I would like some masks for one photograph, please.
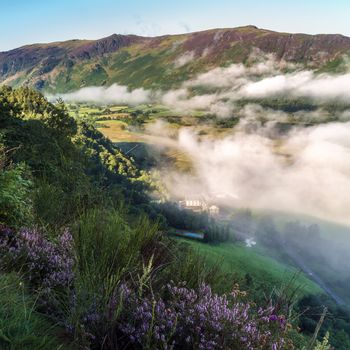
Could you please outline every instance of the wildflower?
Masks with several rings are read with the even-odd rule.
[[[281,350],[284,343],[283,336],[283,328],[276,333],[270,322],[285,322],[284,317],[275,315],[273,308],[259,309],[256,314],[249,304],[241,303],[235,300],[235,295],[229,298],[225,295],[220,296],[212,293],[211,288],[207,285],[201,285],[198,291],[187,288],[183,285],[175,285],[171,283],[166,286],[168,298],[164,299],[159,297],[141,298],[135,293],[130,293],[124,301],[125,311],[125,318],[120,321],[119,331],[128,336],[130,341],[138,343],[141,347],[146,342],[151,343],[154,348],[172,348],[179,349],[191,347],[206,350],[212,350],[226,348],[236,348],[252,350],[266,348],[269,344],[272,350]],[[149,314],[152,309],[154,314]]]
[[[69,285],[73,278],[73,270],[72,237],[68,230],[65,230],[56,243],[48,240],[37,230],[23,229],[18,233],[6,228],[0,227],[0,261],[3,265],[11,267],[11,268],[17,264],[24,267],[30,282],[44,289],[49,288],[60,287]]]

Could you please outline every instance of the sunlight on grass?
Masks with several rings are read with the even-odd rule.
[[[135,142],[143,140],[141,136],[135,133],[130,132],[127,128],[127,124],[121,121],[117,120],[106,120],[97,122],[98,126],[98,130],[104,134],[108,138],[113,142]]]

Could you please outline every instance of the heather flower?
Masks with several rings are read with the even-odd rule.
[[[187,288],[185,283],[176,285],[172,282],[165,286],[161,294],[139,296],[136,287],[134,291],[126,284],[121,284],[106,301],[97,294],[89,297],[82,312],[81,297],[77,298],[77,291],[74,287],[73,278],[73,238],[67,229],[54,241],[50,241],[37,230],[24,229],[17,233],[7,227],[0,227],[0,265],[9,267],[16,266],[26,272],[30,282],[49,291],[53,288],[68,287],[71,315],[79,315],[79,322],[60,315],[60,309],[49,305],[58,318],[60,324],[64,325],[69,332],[75,333],[79,326],[79,331],[89,344],[99,344],[100,339],[105,339],[104,329],[114,329],[118,343],[126,347],[174,350],[179,349],[193,349],[214,350],[218,349],[281,350],[287,348],[285,337],[288,330],[286,318],[278,313],[273,306],[257,309],[249,303],[240,302],[238,298],[241,294],[236,285],[233,292],[228,295],[218,295],[212,292],[210,286],[203,284],[196,290]]]
[[[27,273],[29,281],[34,284],[44,288],[50,288],[66,286],[70,284],[73,278],[73,259],[72,244],[73,240],[69,231],[66,229],[56,242],[52,242],[43,236],[42,233],[35,229],[23,229],[17,233],[8,228],[0,227],[0,259],[3,266],[11,267],[16,266]]]
[[[170,284],[166,286],[166,299],[158,297],[142,298],[133,293],[124,284],[120,287],[124,294],[124,316],[119,320],[118,331],[126,335],[130,342],[160,349],[190,349],[194,348],[209,350],[230,348],[249,349],[269,349],[278,350],[282,349],[285,343],[283,338],[284,332],[284,317],[273,314],[274,308],[260,309],[255,313],[250,304],[237,302],[233,296],[229,297],[225,295],[220,296],[212,293],[211,288],[207,285],[202,285],[197,291],[181,286]]]

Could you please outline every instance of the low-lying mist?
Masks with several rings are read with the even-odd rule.
[[[176,142],[176,147],[187,154],[192,161],[193,169],[191,173],[165,172],[163,177],[168,189],[174,198],[193,196],[201,194],[217,200],[228,206],[243,207],[311,215],[316,217],[350,225],[349,209],[350,203],[350,123],[334,123],[303,129],[296,129],[289,134],[277,139],[270,139],[261,129],[259,133],[247,133],[241,130],[219,139],[203,139],[188,129],[181,129]]]
[[[162,91],[158,89],[154,90],[146,90],[142,88],[131,90],[126,86],[114,84],[109,87],[86,87],[74,92],[50,96],[51,100],[60,97],[69,102],[87,102],[101,104],[110,104],[114,103],[134,105],[148,103],[160,103],[180,112],[188,113],[198,110],[206,111],[219,117],[226,118],[237,112],[236,102],[243,99],[261,99],[282,97],[293,98],[307,98],[317,105],[321,105],[325,102],[335,101],[346,104],[350,96],[350,90],[346,87],[350,86],[350,75],[347,71],[348,64],[345,58],[343,67],[346,73],[342,74],[317,73],[297,64],[278,60],[273,56],[254,51],[246,65],[240,64],[232,64],[227,67],[218,67],[200,74],[185,82],[177,89]],[[193,54],[188,53],[179,57],[174,63],[174,67],[185,66],[194,59]]]
[[[99,87],[95,86],[89,87],[85,87],[79,90],[70,93],[51,95],[47,97],[51,100],[54,100],[60,98],[67,102],[87,102],[99,104],[114,104],[116,103],[121,104],[136,105],[146,103],[150,101],[150,92],[141,88],[130,91],[126,86],[122,86],[117,84],[114,84],[108,87]]]

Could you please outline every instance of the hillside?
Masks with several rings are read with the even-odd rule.
[[[274,296],[258,302],[237,287],[235,276],[216,267],[184,243],[176,241],[165,235],[167,219],[159,207],[152,204],[147,195],[149,188],[148,173],[138,168],[136,162],[117,148],[86,120],[71,117],[62,103],[52,104],[36,91],[27,88],[13,89],[4,86],[0,91],[0,306],[0,349],[93,349],[166,349],[224,349],[285,350],[305,347],[310,337],[298,333],[298,323],[290,304]],[[182,220],[186,217],[194,226],[208,226],[208,216],[177,211]],[[218,231],[219,227],[211,224],[212,229]],[[207,348],[200,344],[211,344]]]
[[[13,86],[28,85],[47,92],[65,92],[92,85],[98,86],[116,83],[134,88],[136,87],[169,89],[178,86],[182,82],[201,72],[232,63],[244,63],[249,64],[248,59],[254,54],[258,56],[273,54],[277,60],[297,63],[305,67],[330,71],[340,69],[343,55],[350,51],[350,38],[340,35],[313,35],[280,33],[251,26],[230,29],[216,29],[180,35],[167,35],[159,37],[143,37],[132,35],[114,35],[98,40],[74,40],[44,44],[35,44],[0,53],[0,83]]]

